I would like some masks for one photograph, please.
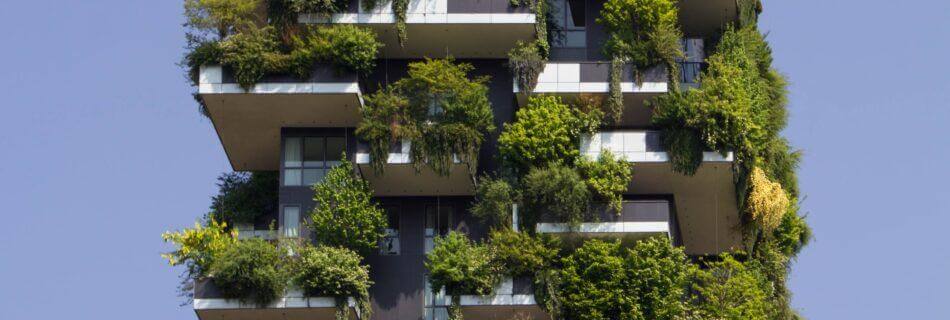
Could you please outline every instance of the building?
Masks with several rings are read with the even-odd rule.
[[[514,120],[516,110],[527,103],[529,94],[548,94],[571,98],[609,95],[610,64],[602,49],[608,36],[597,21],[605,0],[550,0],[553,21],[559,31],[536,87],[524,95],[507,66],[507,53],[520,41],[532,41],[536,36],[536,17],[531,7],[513,7],[508,0],[409,0],[405,30],[411,39],[403,46],[398,41],[394,12],[386,5],[366,11],[358,0],[352,0],[344,12],[328,15],[300,15],[298,23],[355,24],[372,28],[384,44],[376,68],[370,74],[340,73],[328,65],[314,64],[311,77],[304,81],[285,75],[269,75],[246,91],[237,83],[230,68],[219,65],[200,66],[198,91],[234,171],[280,171],[279,212],[269,218],[277,221],[279,236],[267,231],[267,224],[239,226],[243,234],[262,237],[287,236],[308,236],[302,217],[314,206],[310,185],[319,182],[327,170],[339,162],[343,150],[357,166],[359,174],[368,181],[389,217],[390,227],[378,253],[367,257],[373,283],[371,293],[374,319],[445,319],[447,298],[428,289],[423,261],[436,236],[458,229],[475,238],[485,238],[487,231],[467,210],[475,191],[468,169],[458,164],[444,178],[428,170],[416,171],[409,162],[410,141],[394,143],[382,175],[370,168],[368,147],[354,135],[365,95],[405,75],[409,61],[450,56],[474,66],[474,75],[489,76],[489,98],[497,127]],[[644,71],[640,84],[626,71],[621,82],[624,110],[621,122],[581,139],[580,153],[594,158],[604,149],[624,156],[636,165],[635,182],[629,185],[621,216],[603,215],[599,222],[584,223],[574,233],[564,223],[547,220],[536,225],[537,232],[564,234],[565,238],[604,235],[635,238],[659,234],[667,236],[693,256],[713,255],[741,245],[740,220],[730,153],[707,152],[703,157],[704,164],[693,177],[673,172],[656,130],[650,126],[651,110],[644,102],[672,89],[670,83],[693,86],[706,56],[705,44],[725,26],[740,18],[736,0],[681,0],[678,4],[685,56],[681,61],[682,78],[671,82],[663,66]],[[332,298],[308,297],[293,291],[265,309],[221,298],[210,283],[197,284],[193,304],[199,319],[333,319],[336,308]],[[471,319],[509,319],[517,315],[544,320],[545,314],[535,303],[530,279],[510,279],[502,283],[493,297],[462,296],[462,312]],[[479,174],[497,169],[497,132],[493,133],[480,151]]]

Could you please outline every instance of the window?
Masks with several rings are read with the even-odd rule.
[[[434,247],[434,238],[438,236],[446,236],[451,229],[451,219],[453,211],[451,207],[427,206],[426,210],[425,233],[424,235],[425,241],[424,253],[429,253]]]
[[[300,216],[300,206],[286,206],[283,210],[283,236],[290,238],[299,236]]]
[[[586,2],[582,0],[554,0],[552,10],[554,18],[554,23],[558,30],[554,42],[552,46],[560,48],[582,48],[586,47]]]
[[[383,207],[388,221],[388,227],[385,231],[385,235],[379,242],[380,255],[400,255],[400,240],[399,236],[400,224],[398,207]]]
[[[345,138],[341,137],[289,137],[284,140],[283,186],[309,186],[321,181],[328,170],[340,164],[346,145]]]

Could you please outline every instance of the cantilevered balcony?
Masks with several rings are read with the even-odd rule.
[[[657,200],[627,200],[623,202],[622,209],[619,214],[612,210],[608,210],[606,204],[599,204],[590,209],[596,216],[597,220],[584,222],[576,226],[572,226],[551,217],[542,216],[536,227],[536,232],[554,234],[572,238],[608,237],[634,241],[655,236],[670,237],[674,244],[679,242],[675,216],[668,200],[655,199]]]
[[[210,280],[202,280],[195,284],[193,307],[199,319],[204,320],[245,320],[268,319],[303,320],[334,320],[337,309],[335,299],[331,297],[307,297],[299,290],[290,290],[282,297],[264,307],[258,306],[251,302],[246,303],[233,299],[225,299]],[[350,319],[358,319],[358,315],[354,300],[350,298],[347,302],[350,309]]]
[[[361,174],[370,184],[376,196],[465,196],[474,194],[474,185],[467,165],[459,162],[452,165],[448,176],[441,176],[428,167],[424,165],[417,171],[416,167],[411,163],[410,153],[412,141],[404,140],[393,145],[381,172],[376,172],[371,164],[371,157],[368,144],[358,143],[355,160]]]
[[[466,319],[504,320],[529,319],[545,320],[550,318],[536,303],[531,278],[521,278],[517,279],[507,278],[495,287],[494,294],[489,296],[463,295],[460,298],[461,312]]]
[[[506,58],[509,50],[520,40],[526,41],[533,40],[535,36],[535,15],[527,6],[519,7],[512,7],[508,0],[409,0],[406,21],[407,42],[404,47],[399,44],[395,23],[396,17],[392,10],[391,1],[380,1],[375,9],[367,11],[362,8],[361,0],[351,0],[347,12],[329,15],[317,14],[304,14],[299,17],[300,23],[343,23],[363,25],[371,28],[376,31],[381,42],[385,44],[381,51],[381,56],[385,58],[402,58],[443,57],[449,55],[459,58]]]
[[[268,76],[252,87],[246,90],[236,83],[229,69],[221,66],[201,66],[198,93],[205,103],[210,118],[235,171],[277,170],[279,166],[281,127],[354,127],[361,118],[362,95],[355,73],[341,73],[328,65],[314,65],[312,75],[309,79],[301,80],[288,76]]]
[[[700,37],[712,35],[722,29],[725,25],[736,22],[738,18],[737,0],[679,0],[679,19],[683,31],[685,35],[690,36]]]
[[[660,144],[660,133],[653,131],[613,131],[597,133],[582,138],[580,149],[583,155],[595,160],[603,150],[608,150],[634,164],[634,174],[626,194],[630,196],[650,197],[663,196],[671,197],[681,240],[688,254],[716,254],[739,245],[741,238],[738,228],[740,218],[735,193],[734,177],[732,168],[734,157],[732,153],[707,152],[703,153],[703,161],[697,172],[690,177],[673,171],[667,154]]]

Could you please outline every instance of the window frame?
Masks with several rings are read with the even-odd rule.
[[[283,135],[281,140],[280,159],[280,187],[309,187],[312,185],[306,183],[305,174],[306,170],[322,170],[324,178],[329,170],[338,165],[343,159],[339,161],[330,161],[328,148],[330,139],[340,139],[342,143],[343,151],[348,151],[348,135],[337,133],[320,133],[317,134]],[[320,165],[308,165],[305,158],[307,150],[306,145],[307,139],[322,139],[322,152],[323,156]],[[296,139],[298,146],[297,152],[299,159],[299,166],[288,166],[287,159],[287,147],[292,139]],[[288,184],[287,173],[291,169],[299,172],[299,180],[294,184]],[[323,178],[319,178],[314,183],[320,182]],[[337,162],[332,165],[329,162]]]

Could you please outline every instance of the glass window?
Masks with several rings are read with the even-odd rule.
[[[389,207],[384,207],[383,209],[387,217],[388,224],[384,237],[380,239],[379,248],[381,255],[400,255],[400,243],[399,232],[400,224],[398,207],[391,206]]]
[[[337,136],[328,137],[285,137],[284,147],[283,186],[309,186],[322,181],[329,169],[340,164],[342,155],[346,147],[346,138]]]
[[[283,218],[283,229],[284,237],[299,237],[300,213],[300,207],[296,206],[288,206],[284,207]]]
[[[553,46],[564,48],[582,48],[586,47],[586,2],[581,0],[555,0],[552,9],[554,17],[554,23],[558,30],[555,39]]]

